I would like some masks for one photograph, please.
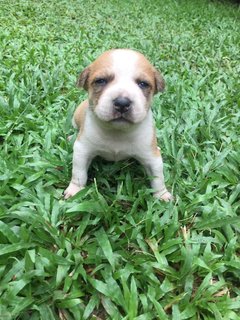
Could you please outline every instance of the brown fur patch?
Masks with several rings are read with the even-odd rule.
[[[155,77],[155,92],[153,93],[162,92],[163,92],[165,88],[165,83],[164,79],[161,74],[160,72],[155,69],[155,73],[154,71]]]
[[[101,55],[89,66],[90,72],[89,74],[88,85],[92,85],[92,83],[96,78],[107,77],[110,75],[112,66],[111,50],[105,52]]]
[[[137,66],[137,68],[139,71],[139,77],[145,78],[151,85],[154,94],[160,91],[163,91],[165,86],[165,83],[163,78],[160,72],[146,59],[144,55],[138,52],[137,53],[139,58]]]
[[[77,81],[77,86],[81,88],[84,88],[87,92],[88,88],[88,79],[90,71],[90,68],[88,67],[86,68],[81,72]]]
[[[111,54],[112,50],[110,50],[105,52],[101,55],[87,68],[89,71],[88,75],[87,84],[86,86],[89,92],[89,96],[91,103],[91,105],[96,106],[101,95],[110,82],[113,80],[114,76],[112,73],[112,61]],[[95,80],[97,79],[106,79],[108,80],[108,84],[104,86],[98,85],[96,85]]]
[[[110,54],[112,50],[110,50],[105,52],[101,55],[92,63],[81,72],[77,81],[77,85],[82,88],[83,88],[87,91],[89,88],[94,78],[98,77],[102,74],[104,73],[106,74],[109,68],[110,70],[111,66],[111,61]]]
[[[158,157],[161,156],[161,153],[159,148],[157,144],[156,131],[156,130],[154,127],[153,133],[152,144],[151,144],[153,155]]]
[[[87,109],[89,105],[88,100],[85,100],[78,106],[74,113],[74,120],[79,130],[79,133],[77,139],[79,139],[83,131],[84,127],[85,117],[86,109]]]

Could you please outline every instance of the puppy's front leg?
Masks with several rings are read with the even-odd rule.
[[[169,201],[173,199],[173,198],[171,194],[166,188],[164,181],[163,168],[163,163],[162,158],[160,153],[160,151],[158,155],[152,155],[152,154],[147,157],[143,159],[139,159],[144,166],[148,174],[152,179],[151,182],[151,186],[154,190],[154,195],[155,197],[165,201]]]
[[[86,184],[87,180],[87,171],[92,159],[92,154],[86,148],[82,142],[78,140],[76,140],[74,144],[73,153],[72,174],[72,178],[70,183],[64,193],[64,198],[67,199],[73,196],[82,189],[83,189]]]

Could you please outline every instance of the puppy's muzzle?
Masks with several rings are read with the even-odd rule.
[[[129,98],[125,97],[117,97],[117,98],[113,100],[114,109],[118,112],[122,114],[128,112],[131,108],[132,102]]]

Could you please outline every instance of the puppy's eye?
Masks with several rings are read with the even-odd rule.
[[[142,89],[146,89],[150,87],[150,84],[148,82],[144,81],[137,81],[138,86]]]
[[[103,78],[97,78],[94,82],[95,84],[100,86],[104,86],[108,83],[107,79]]]

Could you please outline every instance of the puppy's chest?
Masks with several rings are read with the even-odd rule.
[[[95,122],[91,120],[91,124],[90,126],[90,120],[88,124],[85,128],[84,137],[85,144],[87,149],[95,156],[100,156],[105,159],[111,161],[117,161],[126,159],[131,157],[135,158],[144,153],[148,151],[149,147],[148,147],[151,143],[153,130],[151,125],[152,123],[147,121],[141,124],[132,130],[125,132],[126,131],[110,130],[104,130],[97,126]]]
[[[98,155],[105,159],[109,161],[118,161],[126,159],[130,157],[132,157],[134,156],[133,151],[127,148],[125,150],[114,148],[104,148],[106,149],[102,149],[98,150]]]
[[[103,139],[99,138],[94,141],[92,141],[92,147],[94,148],[95,152],[96,155],[100,156],[105,159],[111,161],[119,161],[134,156],[138,148],[138,144],[131,142],[133,141],[120,141],[116,139],[111,139],[111,137],[107,138],[109,139]]]

